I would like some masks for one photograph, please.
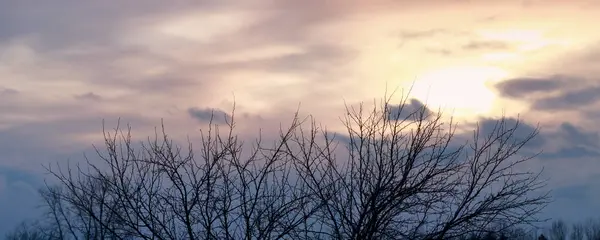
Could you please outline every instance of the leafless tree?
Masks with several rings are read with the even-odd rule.
[[[234,127],[233,122],[228,122],[228,132],[221,134],[218,127],[211,124],[208,132],[202,134],[201,152],[197,158],[190,144],[186,150],[174,144],[164,131],[140,146],[141,151],[135,149],[131,140],[130,129],[123,131],[118,128],[112,133],[105,131],[105,154],[97,148],[102,164],[87,160],[85,167],[48,169],[60,182],[60,188],[49,188],[44,192],[52,217],[63,227],[62,234],[73,238],[104,239],[277,239],[297,233],[298,226],[310,224],[306,220],[318,207],[310,197],[302,183],[295,178],[294,169],[283,148],[299,124],[297,116],[289,129],[281,131],[280,139],[272,146],[268,146],[259,139],[250,146],[249,151],[243,152],[243,144],[233,133]]]
[[[521,227],[513,227],[511,228],[507,228],[500,232],[490,229],[490,231],[478,232],[472,233],[467,236],[462,236],[456,240],[537,240],[539,235],[536,233],[535,229],[529,227],[525,228]]]
[[[572,225],[570,237],[571,240],[583,240],[585,235],[584,236],[584,232],[585,226],[581,223],[576,223]]]
[[[587,220],[583,226],[584,228],[584,234],[586,239],[589,240],[600,240],[600,219],[591,218]]]
[[[552,240],[566,240],[568,235],[568,227],[565,222],[561,220],[558,220],[553,222],[548,235]]]
[[[370,111],[365,111],[362,105],[356,108],[349,107],[344,122],[347,129],[347,147],[350,158],[340,161],[332,156],[328,146],[321,148],[306,142],[304,136],[300,137],[301,149],[292,155],[302,170],[302,179],[323,204],[315,218],[326,229],[324,234],[333,239],[445,239],[460,237],[474,231],[485,231],[490,224],[500,223],[507,229],[517,224],[535,221],[534,215],[547,203],[547,195],[543,193],[539,195],[531,194],[543,186],[538,174],[519,171],[518,166],[531,158],[515,156],[538,132],[517,136],[518,122],[512,127],[502,118],[487,135],[482,135],[479,129],[474,131],[473,140],[470,144],[458,144],[452,141],[456,127],[452,122],[443,123],[441,113],[433,114],[425,107],[406,113],[401,109],[393,111],[388,98]],[[317,135],[314,127],[309,136]]]
[[[450,239],[462,237],[497,225],[507,229],[519,224],[537,223],[536,215],[549,201],[548,193],[541,190],[544,185],[538,172],[529,172],[519,167],[535,156],[522,156],[521,149],[537,134],[537,130],[523,135],[518,128],[519,122],[512,125],[502,118],[491,131],[483,132],[477,127],[470,142],[455,138],[456,123],[444,122],[441,113],[433,113],[425,106],[414,109],[404,108],[409,98],[403,98],[398,105],[390,105],[391,97],[386,97],[368,112],[365,106],[348,107],[343,121],[348,132],[335,134],[318,124],[314,119],[295,116],[288,128],[280,127],[278,140],[268,141],[262,135],[252,142],[244,142],[235,135],[235,115],[226,118],[225,131],[211,122],[207,130],[202,132],[199,150],[194,152],[190,139],[186,147],[176,144],[166,133],[163,126],[154,136],[138,146],[132,139],[130,128],[104,131],[105,147],[96,149],[101,161],[86,158],[83,164],[47,168],[59,182],[58,187],[50,186],[42,192],[50,217],[61,237],[75,239],[365,239]]]
[[[37,224],[28,222],[22,222],[14,229],[6,234],[4,238],[4,239],[9,240],[38,240],[45,239],[44,233],[38,229],[37,228]]]

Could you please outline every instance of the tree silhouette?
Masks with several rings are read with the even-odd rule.
[[[548,240],[542,233],[538,238],[538,240]]]
[[[455,139],[456,123],[444,122],[441,113],[433,113],[424,105],[408,113],[402,108],[409,99],[404,97],[397,106],[390,104],[392,97],[386,97],[368,111],[363,103],[357,107],[347,107],[343,122],[348,132],[336,135],[321,126],[312,118],[301,118],[296,114],[288,128],[281,127],[276,141],[269,142],[261,135],[252,143],[243,142],[235,133],[235,113],[226,118],[225,130],[211,121],[208,128],[200,134],[202,138],[198,151],[194,151],[190,142],[185,148],[175,144],[163,128],[138,147],[132,139],[130,128],[104,131],[105,147],[96,151],[102,161],[87,160],[81,164],[65,166],[51,166],[47,169],[60,182],[41,191],[48,214],[45,222],[49,222],[58,234],[57,239],[406,239],[459,239],[478,232],[489,232],[490,226],[503,226],[494,230],[501,232],[520,224],[530,224],[539,221],[535,216],[548,202],[548,193],[539,191],[544,183],[537,173],[522,171],[519,167],[534,156],[521,156],[521,149],[537,134],[537,130],[523,136],[517,129],[520,123],[512,124],[502,118],[486,135],[478,128],[473,131],[473,138],[466,143]]]
[[[568,235],[568,227],[565,222],[561,220],[558,220],[554,222],[553,221],[549,234],[550,239],[555,240],[566,240]]]
[[[583,224],[581,223],[577,223],[573,224],[571,229],[570,240],[583,240],[584,238],[584,230],[585,228]]]

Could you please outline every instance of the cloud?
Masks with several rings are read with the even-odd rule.
[[[570,122],[564,122],[554,129],[544,129],[521,150],[520,155],[529,157],[538,154],[540,149],[544,151],[526,164],[521,166],[521,170],[538,171],[543,167],[545,168],[542,177],[552,179],[545,190],[553,190],[552,195],[556,201],[551,203],[541,217],[557,217],[568,220],[581,220],[581,216],[588,216],[575,205],[579,203],[589,209],[599,209],[600,206],[596,203],[599,196],[589,194],[592,189],[596,189],[598,173],[599,175],[597,160],[600,156],[598,149],[598,131],[587,129]],[[514,133],[514,138],[522,138],[535,131],[537,126],[525,120],[518,120],[514,118],[507,118],[503,120],[507,127],[513,127],[518,122],[518,127]],[[490,134],[500,119],[496,118],[483,118],[478,122],[482,134]],[[456,134],[450,145],[455,146],[463,145],[466,141],[472,141],[472,136],[470,132]],[[337,138],[340,143],[347,144],[351,141],[347,135],[338,133]],[[570,209],[571,212],[565,212],[564,209]],[[579,213],[574,215],[573,211]]]
[[[504,118],[487,118],[483,117],[477,122],[459,126],[462,128],[467,127],[469,131],[458,132],[452,136],[448,151],[452,151],[465,144],[465,143],[474,141],[472,130],[480,129],[478,139],[481,140],[491,134],[500,133],[509,129],[516,128],[510,138],[517,141],[524,140],[534,133],[538,134],[534,138],[530,140],[525,144],[525,148],[521,150],[521,154],[532,155],[537,154],[539,150],[549,143],[554,141],[559,134],[554,131],[554,135],[545,134],[544,132],[540,132],[538,126],[521,119],[512,118],[508,117]],[[335,134],[337,140],[345,144],[350,144],[351,138],[345,133],[336,132],[331,134]],[[569,138],[575,138],[584,134],[586,138],[592,138],[592,135],[580,132],[575,129],[576,133],[569,134],[564,131],[560,132],[561,136],[565,136]],[[423,105],[417,101],[413,101],[413,103],[406,106],[413,106],[422,107]],[[463,151],[471,151],[468,147]],[[570,144],[569,142],[565,142],[566,144]]]
[[[540,110],[544,111],[553,110],[583,110],[596,103],[600,102],[600,86],[597,85],[596,81],[586,78],[564,75],[555,75],[545,78],[516,78],[503,81],[495,85],[500,95],[505,97],[522,100],[527,100],[531,102],[531,107],[535,110]]]
[[[78,65],[77,71],[82,77],[76,81],[100,88],[107,89],[117,88],[122,92],[126,91],[136,98],[141,94],[165,95],[177,91],[196,88],[200,82],[207,83],[211,80],[210,76],[214,71],[209,71],[210,65],[200,66],[193,70],[177,59],[173,59],[161,54],[155,53],[142,47],[132,46],[111,46],[95,48],[83,48],[77,51],[67,51],[45,55],[49,61],[59,62],[65,65]],[[77,72],[62,68],[72,74]],[[197,74],[197,79],[190,76]]]
[[[480,136],[485,138],[491,134],[493,134],[510,129],[516,128],[515,129],[511,137],[515,140],[519,141],[528,138],[531,134],[539,132],[539,129],[536,125],[530,124],[525,121],[524,120],[510,117],[500,118],[501,119],[491,118],[483,118],[478,121]],[[547,139],[538,135],[529,141],[528,141],[525,147],[532,149],[542,147],[546,143]]]
[[[457,43],[453,42],[460,38],[462,42],[464,39],[469,39],[473,37],[472,33],[468,31],[439,28],[432,28],[434,29],[420,30],[413,30],[403,29],[397,34],[400,41],[400,47],[407,48],[407,44],[411,44],[423,49],[427,52],[446,56],[454,54],[457,49],[470,50],[463,47],[454,48]],[[445,44],[441,45],[438,43],[444,38]],[[452,39],[449,41],[445,39]]]
[[[547,160],[556,160],[573,161],[579,158],[594,157],[600,157],[600,152],[595,150],[578,146],[568,146],[564,147],[560,147],[557,151],[551,151],[545,152],[539,155],[540,158]]]
[[[598,133],[599,132],[583,129],[575,126],[571,123],[565,122],[560,125],[559,130],[557,136],[563,139],[571,144],[579,146],[596,147],[600,146],[600,137]]]
[[[430,29],[426,30],[401,30],[399,34],[400,39],[410,40],[414,40],[422,38],[432,37],[436,35],[441,34],[448,33],[448,30],[444,29]]]
[[[16,89],[6,88],[0,88],[0,97],[5,96],[13,96],[19,94],[19,91],[15,90]]]
[[[568,122],[564,122],[555,130],[542,131],[541,137],[548,142],[554,143],[554,146],[547,146],[542,154],[538,157],[545,160],[559,160],[572,161],[578,159],[587,158],[589,157],[596,158],[600,157],[600,151],[597,150],[600,145],[600,134],[596,131],[582,128]]]
[[[273,101],[271,94],[295,103],[302,100],[305,105],[311,104],[303,99],[307,88],[324,97],[340,95],[343,90],[335,87],[344,79],[338,76],[356,56],[356,51],[335,41],[325,41],[321,38],[309,37],[319,25],[346,13],[337,7],[337,3],[324,5],[317,1],[299,5],[292,3],[258,3],[256,8],[226,1],[218,4],[204,3],[166,3],[151,0],[137,7],[131,2],[118,7],[108,3],[83,3],[67,0],[58,4],[35,4],[27,2],[14,2],[14,13],[1,16],[24,25],[7,32],[4,39],[14,39],[0,44],[0,53],[4,49],[24,49],[28,62],[19,65],[20,79],[14,81],[19,90],[24,85],[23,97],[45,98],[51,92],[64,91],[65,95],[60,97],[62,104],[84,99],[97,101],[92,108],[143,108],[148,106],[157,111],[176,106],[186,109],[190,98],[204,106],[218,106],[228,98],[231,92],[247,92],[248,97],[238,94],[246,105],[276,104],[289,105],[284,99]],[[223,24],[233,24],[237,21],[244,23],[243,27],[232,32],[224,32],[223,36],[198,43],[169,32],[180,19],[190,19],[206,25],[219,21],[221,16],[233,18]],[[49,82],[48,78],[61,83],[37,89],[27,89]],[[34,33],[29,41],[16,41],[19,37],[28,36],[28,32]],[[249,17],[241,19],[235,17],[240,14]],[[0,70],[0,78],[12,78],[4,75]],[[261,109],[270,110],[276,106],[268,106]],[[182,29],[190,34],[195,33],[190,29]],[[56,101],[40,101],[47,105]],[[57,25],[61,28],[49,27],[45,25]],[[22,16],[32,16],[26,19]]]
[[[426,119],[430,117],[433,113],[429,108],[417,99],[411,99],[409,103],[394,106],[390,106],[388,117],[388,121],[409,120],[415,120],[421,117],[421,111],[424,111],[422,116]]]
[[[563,76],[556,75],[551,77],[543,78],[519,78],[509,79],[501,82],[495,85],[495,87],[499,92],[501,96],[509,97],[514,98],[526,98],[535,93],[544,92],[551,92],[559,90],[568,83],[570,79]]]
[[[84,94],[78,95],[73,96],[78,100],[87,100],[98,101],[102,99],[102,97],[101,96],[96,94],[92,92],[89,92]]]
[[[451,29],[441,28],[433,28],[429,29],[404,29],[399,31],[399,37],[404,40],[419,40],[425,38],[430,38],[435,37],[440,35],[453,36],[471,36],[471,32],[462,30]]]
[[[189,115],[193,118],[199,121],[203,122],[207,122],[212,121],[216,123],[220,123],[222,124],[227,122],[231,120],[231,116],[223,111],[218,109],[204,108],[206,109],[193,108],[189,108],[188,111]]]
[[[3,0],[3,7],[0,11],[0,26],[3,30],[0,34],[0,41],[20,36],[34,36],[38,38],[37,42],[47,50],[67,47],[73,44],[89,43],[102,44],[110,43],[112,37],[122,31],[125,24],[130,24],[136,19],[160,16],[166,16],[183,12],[193,8],[203,8],[207,10],[219,6],[205,1],[189,2],[180,1],[167,3],[162,1],[153,0],[145,1],[143,5],[135,1],[125,1],[117,5],[109,1],[87,2],[72,0],[61,0],[57,2],[40,2],[27,0],[23,1],[9,0]]]
[[[464,50],[507,50],[511,48],[511,47],[508,43],[500,41],[472,41],[467,44],[463,45],[462,48]]]
[[[330,71],[330,66],[342,65],[348,63],[355,55],[353,50],[334,45],[323,44],[307,45],[301,53],[289,54],[257,62],[261,65],[259,69],[276,72],[297,72],[300,74],[313,74],[316,72],[326,72]]]
[[[590,105],[596,103],[600,100],[600,86],[596,87],[591,87],[567,91],[561,93],[557,96],[548,97],[536,100],[533,105],[533,108],[543,110],[574,110],[578,109],[585,108]]]
[[[505,128],[511,128],[517,126],[513,136],[514,139],[524,139],[534,132],[538,132],[536,136],[525,145],[526,149],[522,150],[528,152],[533,150],[532,154],[536,154],[540,150],[544,151],[537,157],[541,160],[546,160],[559,159],[563,160],[570,159],[577,159],[587,157],[600,157],[600,151],[595,150],[600,146],[600,136],[597,131],[594,131],[577,126],[569,122],[564,122],[554,129],[541,129],[536,125],[529,123],[525,120],[513,118],[498,119],[490,118],[484,118],[479,121],[479,127],[481,136],[486,136],[493,132],[500,125],[496,125],[503,121]]]
[[[453,44],[445,44],[448,45],[457,45],[455,46],[449,46],[439,47],[438,44],[434,43],[429,46],[424,47],[425,52],[443,56],[459,56],[462,54],[470,54],[477,51],[481,52],[500,51],[509,51],[513,48],[511,44],[501,41],[479,40],[468,40],[468,43],[465,44],[461,42]],[[466,33],[460,35],[457,33],[454,35],[460,36],[464,38],[473,38],[470,36]]]

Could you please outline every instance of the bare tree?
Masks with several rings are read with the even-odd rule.
[[[584,230],[585,238],[588,240],[600,240],[600,220],[591,218],[586,221],[586,222],[584,226]]]
[[[344,122],[347,128],[349,159],[343,161],[333,158],[328,147],[319,148],[311,144],[303,144],[299,152],[291,154],[303,170],[302,179],[323,204],[316,218],[326,229],[327,236],[336,239],[447,239],[459,237],[474,231],[485,231],[491,224],[500,223],[506,228],[522,223],[536,222],[534,215],[546,205],[548,196],[544,193],[539,195],[531,194],[543,186],[538,174],[519,171],[517,167],[532,158],[516,156],[520,149],[538,133],[534,132],[517,137],[518,122],[512,127],[502,118],[487,135],[482,136],[480,130],[475,130],[471,144],[458,145],[453,140],[455,124],[442,122],[442,114],[432,114],[425,106],[407,114],[402,109],[391,111],[392,107],[387,99],[370,111],[365,111],[362,105],[357,108],[348,108]],[[316,153],[311,156],[303,153]],[[314,128],[311,137],[316,134]]]
[[[584,234],[585,226],[581,223],[576,223],[572,225],[570,237],[571,240],[583,240],[584,238]]]
[[[96,149],[101,160],[100,164],[87,159],[85,169],[80,166],[54,169],[47,169],[62,183],[60,188],[49,188],[44,193],[52,216],[60,224],[63,234],[74,238],[107,239],[277,239],[297,233],[298,226],[309,224],[306,220],[318,207],[310,198],[301,182],[296,180],[293,167],[285,154],[283,147],[299,124],[297,116],[289,129],[281,131],[281,137],[272,147],[262,143],[260,138],[244,153],[242,148],[243,144],[233,133],[234,127],[233,122],[228,122],[228,132],[221,134],[218,127],[211,124],[207,133],[202,133],[202,144],[199,158],[192,150],[191,143],[185,151],[168,138],[164,130],[140,146],[140,150],[135,149],[131,140],[130,129],[123,131],[118,128],[112,133],[105,131],[105,154]]]
[[[558,220],[553,222],[548,235],[552,240],[566,240],[568,235],[568,228],[565,222],[561,220]]]
[[[234,115],[226,118],[226,132],[211,122],[207,131],[201,131],[200,151],[193,151],[191,140],[184,149],[168,137],[163,126],[154,136],[138,146],[132,140],[130,128],[104,132],[105,150],[96,149],[101,161],[86,158],[85,164],[47,169],[59,180],[59,187],[49,186],[43,193],[50,218],[63,238],[110,239],[448,239],[463,237],[476,232],[486,232],[492,226],[502,226],[502,230],[521,224],[530,224],[540,221],[535,216],[548,202],[548,193],[540,190],[544,185],[538,174],[518,168],[534,156],[521,156],[520,150],[537,134],[537,130],[523,136],[518,130],[519,122],[513,125],[502,118],[489,133],[475,129],[472,141],[464,142],[455,138],[456,123],[443,121],[441,113],[434,114],[424,106],[408,111],[406,97],[396,107],[390,104],[391,98],[386,98],[368,112],[362,104],[359,108],[347,107],[345,119],[346,133],[332,134],[311,118],[301,119],[296,115],[288,128],[281,127],[277,140],[267,142],[262,135],[249,144],[240,140],[235,133]],[[340,143],[347,148],[337,148]]]
[[[9,240],[52,240],[63,239],[58,234],[55,228],[52,227],[46,223],[42,223],[37,221],[26,221],[22,222],[4,236],[4,239]]]
[[[31,223],[26,222],[22,222],[14,229],[6,234],[4,239],[9,240],[40,240],[45,239],[42,232],[37,229],[34,228]]]

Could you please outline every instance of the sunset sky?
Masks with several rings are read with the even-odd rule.
[[[0,0],[0,234],[25,218],[35,216],[38,200],[36,190],[43,185],[45,164],[81,160],[84,153],[92,153],[92,144],[101,142],[102,118],[112,127],[118,119],[130,123],[139,138],[146,137],[163,118],[169,134],[181,137],[197,134],[211,108],[229,113],[235,99],[237,115],[242,116],[241,135],[252,136],[261,127],[278,127],[280,122],[289,122],[298,108],[302,114],[313,114],[319,121],[333,129],[340,128],[339,116],[343,113],[344,103],[353,104],[382,97],[386,90],[413,88],[410,96],[432,108],[451,113],[464,125],[496,119],[503,114],[520,118],[529,126],[540,125],[543,154],[531,162],[538,168],[543,168],[555,201],[543,212],[546,217],[558,217],[571,221],[597,216],[600,211],[600,94],[600,2],[595,0],[509,0],[487,1],[465,0],[402,0],[194,1],[130,0],[117,1],[41,0]]]

